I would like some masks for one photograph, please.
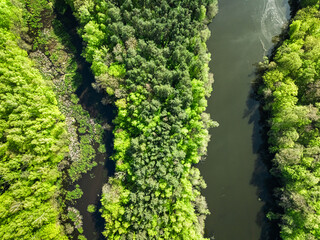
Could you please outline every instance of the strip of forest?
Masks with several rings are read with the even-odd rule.
[[[64,158],[65,154],[68,150],[68,145],[66,141],[65,118],[58,109],[56,97],[53,91],[28,57],[27,52],[18,46],[19,35],[18,28],[15,32],[11,31],[14,26],[22,27],[22,11],[9,1],[1,0],[0,6],[0,140],[0,239],[65,239],[62,227],[58,220],[61,210],[58,198],[61,186],[61,173],[58,169],[58,165]]]
[[[263,76],[263,85],[260,89],[260,93],[263,97],[263,105],[268,117],[269,129],[268,133],[269,151],[275,156],[272,160],[273,165],[271,172],[279,182],[280,187],[275,190],[275,196],[281,211],[267,214],[269,218],[279,222],[281,239],[291,240],[320,239],[320,187],[319,183],[320,177],[320,115],[319,111],[320,105],[320,23],[319,0],[313,0],[305,1],[299,1],[300,9],[296,14],[289,27],[288,37],[276,51],[271,61],[263,63],[266,70]]]
[[[206,41],[210,35],[207,25],[215,15],[217,2],[213,0],[172,1],[168,0],[147,1],[68,1],[81,25],[80,33],[86,44],[84,54],[86,60],[92,64],[92,70],[96,79],[94,86],[97,90],[106,94],[106,101],[114,102],[118,110],[115,121],[114,140],[115,153],[113,159],[116,163],[116,173],[103,188],[102,205],[102,214],[106,221],[104,235],[109,239],[203,239],[204,219],[209,212],[204,197],[199,193],[205,185],[195,164],[204,157],[209,137],[208,128],[215,124],[205,112],[208,97],[211,92],[213,79],[208,66],[210,55],[207,50]]]
[[[96,119],[92,119],[79,103],[79,98],[75,93],[82,81],[78,69],[75,49],[63,25],[56,17],[55,12],[56,1],[16,1],[0,0],[0,87],[0,165],[0,239],[84,239],[82,225],[82,217],[79,210],[75,208],[76,201],[82,197],[82,191],[75,182],[84,174],[97,165],[94,159],[97,154],[103,154],[105,150],[102,138],[104,130]]]

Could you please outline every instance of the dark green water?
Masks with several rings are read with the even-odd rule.
[[[256,78],[254,64],[262,60],[263,56],[269,52],[273,46],[271,38],[281,32],[281,28],[289,17],[289,7],[286,0],[219,0],[219,13],[210,25],[212,35],[207,44],[212,56],[210,67],[215,76],[214,91],[208,102],[208,109],[213,119],[219,122],[220,127],[211,130],[212,137],[208,147],[208,155],[207,160],[199,165],[201,172],[205,179],[208,186],[203,192],[207,200],[209,208],[212,214],[206,220],[206,232],[208,238],[214,234],[216,240],[257,240],[276,239],[275,228],[267,222],[265,215],[271,200],[272,180],[261,156],[261,145],[264,141],[259,123],[260,116],[257,102],[251,97],[252,89],[252,83]]]

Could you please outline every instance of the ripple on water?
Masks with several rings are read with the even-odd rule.
[[[260,38],[261,43],[264,49],[264,50],[266,54],[268,50],[272,45],[272,38],[280,34],[283,28],[286,24],[288,21],[290,13],[288,5],[288,2],[283,0],[265,0],[265,3],[262,16],[261,19],[261,31],[262,35]]]

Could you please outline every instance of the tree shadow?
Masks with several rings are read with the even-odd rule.
[[[274,194],[275,190],[281,186],[279,180],[275,177],[271,175],[270,171],[272,167],[272,160],[275,156],[269,152],[268,135],[269,127],[267,122],[270,117],[270,113],[262,109],[264,104],[262,97],[258,93],[259,88],[263,83],[262,76],[266,69],[260,69],[259,65],[257,62],[253,71],[250,75],[254,80],[246,103],[247,107],[244,113],[243,117],[248,119],[248,124],[253,124],[252,147],[253,153],[257,154],[254,171],[252,175],[250,183],[257,188],[256,194],[258,199],[263,202],[263,206],[257,215],[256,222],[261,228],[261,234],[259,240],[280,240],[280,233],[279,220],[270,220],[266,217],[269,212],[276,213],[282,213],[283,211],[277,204],[277,199]],[[273,42],[273,46],[269,53],[268,60],[272,61],[275,56],[277,50],[288,37],[289,27],[289,23],[279,35],[274,37]],[[289,0],[289,4],[291,9],[291,18],[294,16],[299,8],[299,4],[295,1]]]
[[[264,203],[258,214],[257,213],[256,222],[261,228],[261,232],[259,240],[280,240],[278,223],[275,221],[271,221],[266,217],[269,212],[277,212],[279,211],[273,195],[274,189],[279,186],[277,179],[270,174],[270,170],[272,166],[273,155],[268,152],[268,135],[267,137],[268,128],[266,122],[268,118],[267,113],[263,111],[258,97],[255,84],[253,87],[247,99],[247,108],[244,113],[244,118],[248,118],[248,123],[253,124],[252,145],[253,153],[257,155],[255,162],[254,169],[250,183],[257,188],[256,193],[258,200]],[[258,79],[259,76],[257,73],[254,73]]]

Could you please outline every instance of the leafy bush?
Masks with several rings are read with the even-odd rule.
[[[90,204],[89,206],[88,204],[87,210],[89,213],[93,213],[96,212],[96,206],[92,204]]]

